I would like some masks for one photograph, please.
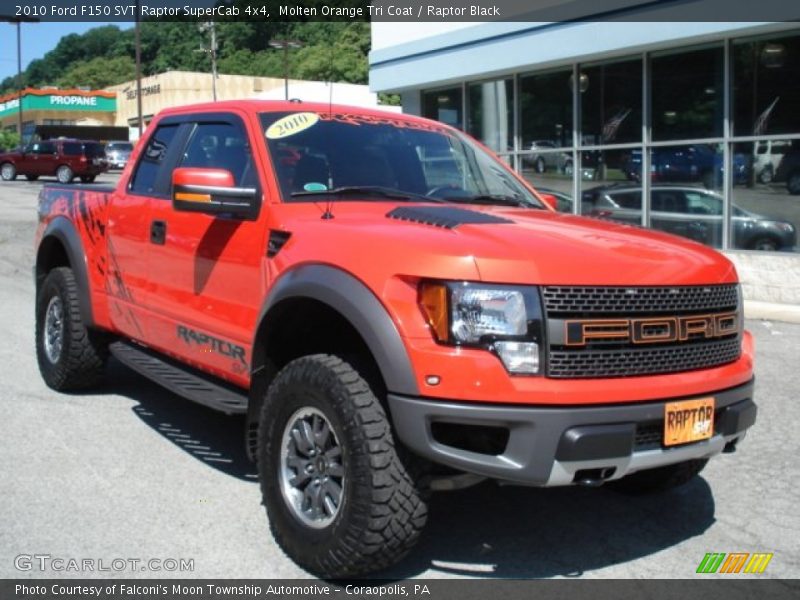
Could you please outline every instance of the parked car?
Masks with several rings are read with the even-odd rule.
[[[723,157],[712,145],[696,144],[684,146],[656,147],[652,149],[650,170],[652,182],[696,183],[701,183],[708,189],[722,186],[723,164]],[[738,153],[733,158],[734,184],[745,185],[749,182],[750,161],[747,155]],[[640,150],[633,150],[623,165],[623,171],[630,181],[640,182],[642,159]]]
[[[698,187],[684,186],[654,186],[651,190],[651,224],[653,228],[689,238],[708,245],[720,245],[722,238],[722,216],[723,198],[718,194]],[[743,249],[770,251],[791,250],[797,243],[796,227],[791,223],[757,214],[732,205],[733,246]],[[582,193],[581,214],[606,218],[631,224],[641,224],[641,188],[622,185],[597,187]]]
[[[548,140],[536,140],[531,143],[530,150],[536,154],[526,157],[526,161],[533,165],[534,169],[537,173],[543,173],[548,170],[553,170],[566,173],[568,164],[571,172],[572,162],[570,153],[556,151],[559,146],[555,142]]]
[[[793,195],[800,195],[800,141],[793,140],[790,147],[784,155],[777,168],[774,179],[774,182],[785,183],[789,193]]]
[[[71,183],[76,176],[84,183],[92,183],[97,175],[108,170],[104,146],[100,142],[69,139],[59,139],[33,142],[21,151],[0,154],[0,178],[5,181],[12,181],[19,175],[23,175],[31,182],[44,175],[56,176],[60,183]]]
[[[782,159],[790,148],[790,142],[782,140],[765,140],[754,143],[754,162],[753,167],[757,181],[764,184],[769,184],[774,180],[776,172]]]
[[[133,143],[126,141],[110,141],[105,146],[105,150],[106,158],[109,164],[109,169],[122,169],[126,166],[133,148]]]

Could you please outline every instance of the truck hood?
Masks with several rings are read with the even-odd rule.
[[[383,202],[359,203],[336,203],[333,220],[322,220],[316,210],[313,215],[306,211],[301,225],[290,218],[282,225],[289,231],[303,231],[320,256],[326,256],[335,264],[357,264],[369,269],[390,270],[390,274],[447,279],[478,279],[486,282],[561,285],[684,285],[735,282],[737,278],[733,264],[718,252],[689,240],[655,231],[595,219],[539,210],[491,207],[457,206],[458,213],[467,213],[465,221],[487,221],[456,223],[426,218],[399,218],[391,216],[394,211],[422,205],[393,206]]]

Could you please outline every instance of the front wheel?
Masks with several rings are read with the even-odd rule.
[[[36,315],[36,352],[40,372],[45,382],[50,388],[60,391],[86,388],[97,384],[102,379],[107,355],[107,346],[99,333],[87,329],[81,317],[78,286],[72,270],[66,267],[59,267],[50,272],[42,284],[37,298]]]
[[[57,179],[59,183],[66,184],[72,182],[74,174],[71,168],[65,165],[63,165],[57,168],[56,175]]]
[[[630,495],[641,495],[662,492],[686,484],[701,472],[707,463],[709,459],[692,459],[684,462],[666,466],[637,472],[607,484],[609,488]]]
[[[386,413],[367,383],[351,365],[335,356],[319,354],[293,360],[279,372],[269,389],[261,411],[259,429],[258,462],[262,493],[273,535],[286,554],[302,567],[320,577],[337,578],[358,576],[390,566],[400,560],[415,544],[426,521],[427,509],[416,483],[398,454]]]

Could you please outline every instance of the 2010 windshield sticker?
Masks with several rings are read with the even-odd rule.
[[[315,125],[319,120],[319,115],[311,112],[301,112],[288,115],[277,120],[266,130],[265,134],[267,139],[275,140],[285,138],[296,134],[306,130]]]

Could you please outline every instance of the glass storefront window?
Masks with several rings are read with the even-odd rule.
[[[572,151],[554,150],[547,151],[540,147],[535,153],[520,155],[520,167],[522,176],[539,192],[549,194],[555,197],[558,211],[569,213],[573,212],[572,183],[572,175],[573,155]]]
[[[572,145],[573,126],[572,91],[572,68],[548,73],[522,76],[519,80],[519,97],[521,151],[534,150],[533,144],[549,143],[554,147],[568,147]]]
[[[800,202],[797,197],[800,193],[800,141],[780,140],[761,140],[754,142],[743,142],[734,145],[734,156],[738,156],[749,165],[750,178],[746,185],[733,187],[731,246],[738,249],[770,251],[800,251],[797,245],[797,232],[800,227]]]
[[[652,148],[650,155],[651,166],[650,173],[651,186],[650,203],[650,227],[681,236],[716,248],[721,248],[723,225],[723,197],[721,193],[724,179],[722,144],[696,144]],[[738,183],[746,182],[745,169]],[[738,182],[735,175],[734,183]]]
[[[642,141],[642,59],[635,59],[581,68],[580,93],[583,143],[592,145],[628,143]]]
[[[513,79],[495,81],[470,84],[468,88],[468,112],[467,131],[495,152],[514,151],[513,96]]]
[[[613,220],[629,224],[640,225],[642,221],[641,158],[641,149],[625,150],[584,151],[581,158],[583,177],[581,200],[581,214],[588,216]]]
[[[424,117],[436,120],[463,130],[463,114],[462,91],[461,87],[456,87],[435,91],[425,92],[422,96],[422,112]]]
[[[734,43],[732,50],[733,74],[733,102],[734,134],[738,136],[755,136],[794,133],[800,132],[800,112],[796,109],[800,103],[800,35],[789,36]]]
[[[695,50],[654,54],[651,60],[652,140],[657,141],[717,137],[722,135],[723,109],[723,73],[724,49],[720,46]]]

